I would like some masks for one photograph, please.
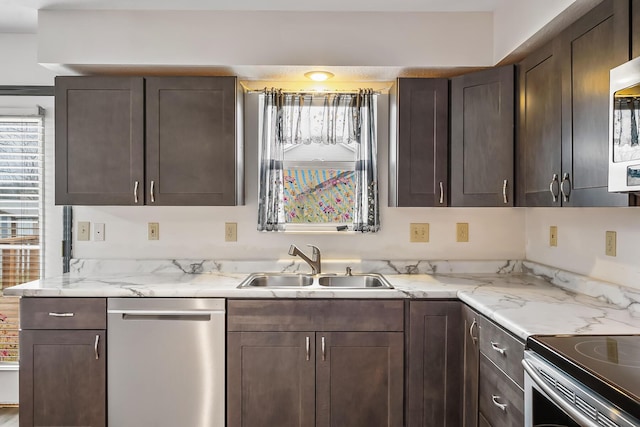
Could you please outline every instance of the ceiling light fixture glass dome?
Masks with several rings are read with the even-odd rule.
[[[306,77],[312,80],[317,81],[325,81],[335,76],[334,75],[334,74],[330,72],[326,71],[311,71],[304,74],[305,76]]]

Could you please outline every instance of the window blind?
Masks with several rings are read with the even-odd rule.
[[[1,289],[13,286],[40,278],[41,266],[40,254],[41,244],[41,220],[43,211],[42,194],[43,148],[43,116],[0,116],[0,258],[2,267],[0,274],[0,363],[12,363],[18,361],[19,298],[6,297],[1,294]]]

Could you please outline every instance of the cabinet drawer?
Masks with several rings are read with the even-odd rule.
[[[521,363],[523,358],[524,344],[487,319],[480,316],[479,322],[480,330],[480,351],[486,355],[493,363],[501,369],[517,383],[522,389],[524,386],[524,372]]]
[[[20,321],[22,329],[106,329],[106,298],[22,298]]]
[[[400,300],[276,300],[264,299],[262,300],[229,300],[227,308],[228,331],[329,331],[396,331],[400,332],[404,330],[404,301]]]
[[[485,356],[481,354],[480,359],[480,368],[479,411],[490,425],[494,427],[518,427],[524,425],[524,392]]]

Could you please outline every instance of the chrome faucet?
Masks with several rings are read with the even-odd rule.
[[[313,245],[306,245],[313,249],[312,258],[307,257],[303,252],[298,249],[296,245],[291,245],[289,249],[289,255],[294,256],[299,256],[310,266],[312,270],[312,274],[321,274],[321,256],[320,249]]]

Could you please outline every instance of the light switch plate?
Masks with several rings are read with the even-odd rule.
[[[105,224],[103,223],[95,223],[94,228],[94,240],[97,241],[104,241],[105,239]]]
[[[429,223],[410,223],[410,242],[429,242]]]
[[[557,247],[558,245],[558,227],[556,226],[550,226],[549,237],[549,245],[552,247]]]
[[[609,256],[616,257],[617,247],[616,249],[617,243],[617,233],[614,231],[606,231],[605,252],[606,255]]]
[[[228,242],[236,242],[237,240],[237,223],[225,223],[225,241]]]
[[[467,223],[457,223],[456,226],[456,241],[459,242],[469,242],[469,224]]]
[[[89,241],[90,239],[90,222],[78,222],[77,225],[77,241]]]
[[[152,223],[148,223],[148,240],[159,240],[159,223],[155,222],[150,222]]]

